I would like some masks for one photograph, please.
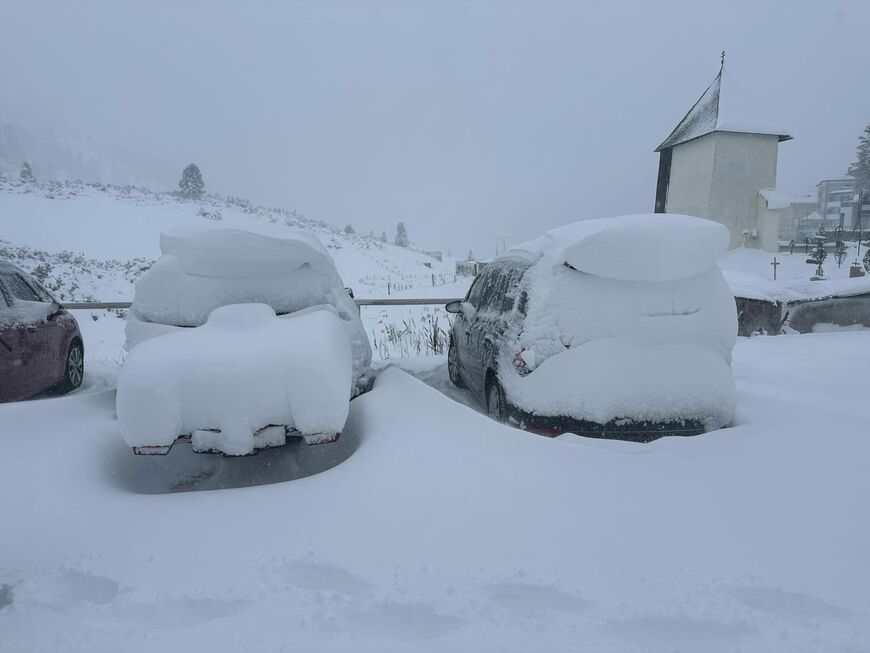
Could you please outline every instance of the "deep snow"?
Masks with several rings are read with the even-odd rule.
[[[0,406],[0,525],[0,651],[291,651],[578,651],[866,651],[870,645],[870,522],[864,517],[870,489],[865,401],[870,342],[867,332],[739,339],[733,360],[739,391],[736,427],[692,438],[666,438],[647,445],[564,437],[551,440],[502,427],[395,368],[382,372],[373,391],[352,402],[347,430],[359,447],[339,466],[301,480],[245,489],[151,495],[132,493],[120,461],[133,459],[118,436],[112,390]],[[416,361],[418,375],[446,384],[443,361],[438,368]]]
[[[117,392],[117,413],[123,437],[130,447],[169,447],[180,435],[192,435],[192,445],[198,450],[214,450],[233,455],[247,455],[255,449],[284,443],[284,428],[294,429],[309,439],[341,433],[347,417],[353,376],[350,338],[333,306],[316,306],[278,318],[272,306],[251,303],[221,306],[210,313],[206,324],[148,340],[131,349],[120,374]],[[270,425],[282,428],[269,431],[278,439],[260,437]]]

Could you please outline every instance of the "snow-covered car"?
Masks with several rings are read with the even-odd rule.
[[[681,215],[657,214],[584,221],[547,232],[544,236],[517,247],[488,264],[472,284],[464,300],[449,303],[446,310],[456,314],[447,351],[450,381],[475,393],[493,417],[539,433],[554,435],[564,432],[646,442],[665,435],[690,435],[730,425],[736,403],[736,390],[730,363],[737,332],[735,300],[716,262],[729,246],[728,228],[711,221]]]
[[[155,336],[203,325],[213,310],[224,305],[244,303],[262,303],[271,306],[279,316],[290,316],[297,311],[319,305],[333,306],[350,340],[353,372],[350,395],[355,396],[367,390],[371,383],[371,348],[356,305],[346,289],[328,252],[314,236],[273,225],[263,224],[242,229],[213,226],[174,229],[160,234],[161,257],[136,283],[134,300],[127,319],[125,348],[130,352],[140,343]]]
[[[279,319],[269,305],[252,303],[222,306],[212,311],[205,325],[147,340],[131,350],[119,377],[116,402],[119,425],[125,441],[138,454],[166,454],[179,436],[189,436],[194,451],[246,456],[256,449],[283,445],[287,436],[302,436],[309,445],[337,440],[347,418],[352,376],[350,341],[336,310],[330,306],[311,307]]]
[[[62,394],[78,388],[82,382],[84,371],[84,348],[82,336],[76,321],[36,279],[11,264],[0,262],[0,402],[12,401],[26,398],[46,390]]]

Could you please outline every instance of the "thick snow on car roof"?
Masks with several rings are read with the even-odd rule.
[[[160,234],[160,248],[162,254],[176,256],[187,274],[212,277],[267,277],[285,273],[306,264],[321,272],[333,272],[335,268],[331,256],[317,239],[307,233],[261,224],[251,224],[242,229],[236,228],[201,226],[170,229]]]
[[[511,253],[524,253],[535,258],[547,258],[558,264],[566,263],[579,271],[610,279],[629,281],[668,281],[696,276],[714,266],[727,249],[730,238],[729,230],[723,225],[709,220],[678,214],[637,214],[626,216],[580,221],[549,231],[537,238],[513,247]]]

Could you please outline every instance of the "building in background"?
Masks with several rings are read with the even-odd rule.
[[[866,204],[859,210],[857,205],[858,195],[855,178],[846,176],[838,179],[822,180],[817,186],[817,199],[818,205],[817,212],[824,217],[826,223],[833,223],[832,229],[839,225],[845,230],[852,231],[857,229],[860,223],[865,229],[870,227],[870,204]],[[830,228],[826,224],[826,229]]]
[[[809,194],[798,196],[791,196],[773,189],[760,189],[758,203],[759,220],[771,224],[778,224],[778,245],[787,245],[791,240],[802,241],[809,224],[818,222],[816,194]],[[819,229],[816,225],[814,233]]]
[[[722,66],[713,81],[666,139],[656,149],[660,154],[655,206],[655,212],[680,213],[711,219],[728,227],[731,233],[731,248],[744,246],[778,251],[780,209],[768,211],[767,200],[759,191],[775,189],[779,143],[792,138],[783,127],[760,119],[737,82],[724,72],[724,52]],[[763,203],[766,210],[759,210]]]

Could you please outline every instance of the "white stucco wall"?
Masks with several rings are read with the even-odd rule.
[[[767,232],[766,227],[758,222],[758,189],[763,188],[775,188],[779,137],[773,135],[749,134],[717,132],[711,135],[715,142],[715,152],[710,197],[709,217],[726,225],[731,230],[731,248],[743,245],[743,230],[758,231],[759,239],[747,239],[746,245],[750,247],[762,247],[762,231]],[[773,243],[771,251],[775,251],[775,231]]]
[[[665,208],[666,213],[677,213],[701,217],[710,217],[710,194],[713,172],[715,148],[715,134],[711,134],[673,147],[669,185]]]
[[[766,199],[758,192],[757,197],[757,227],[758,239],[753,243],[747,238],[747,246],[753,246],[771,252],[779,252],[778,246],[780,226],[781,221],[787,220],[792,208],[788,207],[781,209],[768,209]]]

